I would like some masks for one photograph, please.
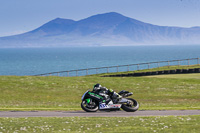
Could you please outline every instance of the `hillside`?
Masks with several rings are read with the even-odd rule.
[[[57,18],[48,22],[40,27],[29,32],[18,35],[11,36],[5,37],[0,37],[0,47],[55,47],[78,46],[121,46],[144,45],[163,45],[186,44],[200,44],[200,27],[185,28],[177,27],[158,26],[142,22],[132,18],[127,17],[115,12],[108,13],[95,15],[78,21],[71,20],[69,19]]]
[[[105,77],[93,76],[71,77],[63,77],[51,76],[47,77],[33,76],[0,76],[0,100],[0,110],[66,110],[81,110],[80,104],[81,102],[81,97],[87,90],[92,88],[96,83],[100,83],[101,85],[114,90],[114,91],[118,92],[122,90],[133,92],[132,98],[136,99],[140,104],[139,110],[171,110],[200,109],[199,99],[200,95],[200,84],[199,80],[200,73],[194,74],[188,74],[166,75],[151,77]]]

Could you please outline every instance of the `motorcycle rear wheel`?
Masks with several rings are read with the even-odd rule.
[[[126,111],[129,112],[133,112],[137,111],[139,107],[139,103],[134,99],[130,98],[126,98],[130,101],[128,102],[130,103],[122,104],[122,107],[121,108]]]
[[[83,100],[81,103],[81,107],[84,111],[89,112],[96,112],[98,110],[98,106],[95,101],[92,101],[92,102],[88,104],[86,101],[87,100]]]

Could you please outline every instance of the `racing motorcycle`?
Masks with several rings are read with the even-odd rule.
[[[134,99],[130,98],[125,98],[132,95],[134,93],[127,91],[123,90],[118,93],[118,94],[123,97],[119,99],[112,99],[108,104],[100,102],[103,97],[94,93],[92,92],[94,91],[87,90],[82,96],[81,108],[85,111],[88,112],[96,112],[98,110],[102,111],[105,110],[120,110],[120,108],[128,112],[133,112],[137,111],[139,107],[139,103]]]

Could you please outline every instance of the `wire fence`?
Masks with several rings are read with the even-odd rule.
[[[186,66],[195,65],[199,65],[200,61],[200,60],[199,56],[198,58],[193,58],[177,60],[161,61],[155,62],[141,63],[135,64],[121,65],[115,66],[103,67],[93,68],[81,69],[65,71],[54,72],[41,74],[33,75],[36,76],[59,76],[68,77],[81,76],[97,74],[105,73],[122,72],[134,71],[148,69],[157,68],[166,66],[170,67],[171,66]]]

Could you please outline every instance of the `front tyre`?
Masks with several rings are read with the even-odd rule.
[[[84,111],[89,112],[96,112],[98,110],[98,106],[96,102],[94,101],[90,101],[90,103],[87,103],[86,99],[85,101],[84,99],[81,103],[81,107]]]
[[[139,107],[139,103],[135,100],[131,98],[125,98],[128,99],[128,102],[121,105],[123,106],[121,108],[126,111],[129,112],[133,112],[137,111]]]

